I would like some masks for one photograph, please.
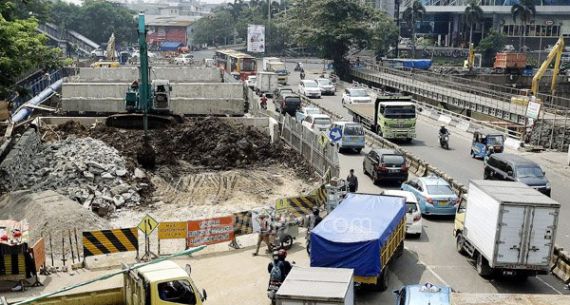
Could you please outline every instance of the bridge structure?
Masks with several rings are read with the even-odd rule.
[[[37,31],[47,36],[48,38],[57,43],[58,47],[60,47],[64,53],[69,53],[70,47],[74,47],[78,51],[85,55],[89,56],[93,50],[99,49],[99,45],[86,37],[74,31],[70,30],[62,30],[54,24],[49,23],[45,23],[38,26]]]

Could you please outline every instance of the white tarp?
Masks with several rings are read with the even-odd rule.
[[[261,53],[265,53],[265,29],[264,25],[252,25],[248,25],[247,48],[247,52]]]

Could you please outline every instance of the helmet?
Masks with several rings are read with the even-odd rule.
[[[278,258],[283,259],[285,259],[287,255],[287,254],[286,250],[282,249],[281,248],[278,252]]]
[[[446,125],[442,124],[441,123],[440,128],[445,128],[445,126]]]

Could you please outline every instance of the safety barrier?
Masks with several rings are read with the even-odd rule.
[[[132,228],[128,228],[108,230],[90,231],[86,231],[82,233],[83,252],[84,258],[91,256],[114,253],[136,251],[138,256],[139,245],[138,238],[138,229],[134,227]]]
[[[310,214],[313,208],[319,205],[317,196],[300,196],[298,197],[294,197],[284,198],[277,200],[275,207],[277,212],[281,212],[286,211],[290,213],[294,216],[299,217]]]

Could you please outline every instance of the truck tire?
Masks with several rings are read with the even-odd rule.
[[[386,290],[388,286],[389,280],[388,271],[388,267],[386,266],[379,276],[378,276],[376,285],[373,287],[375,291],[381,292]]]
[[[492,273],[492,269],[489,265],[487,259],[483,257],[480,253],[477,253],[476,269],[478,274],[482,277],[485,278],[489,277]]]
[[[464,240],[461,233],[458,233],[456,239],[456,248],[457,252],[461,254],[461,255],[465,255],[466,252],[465,251],[463,245],[464,247]]]

